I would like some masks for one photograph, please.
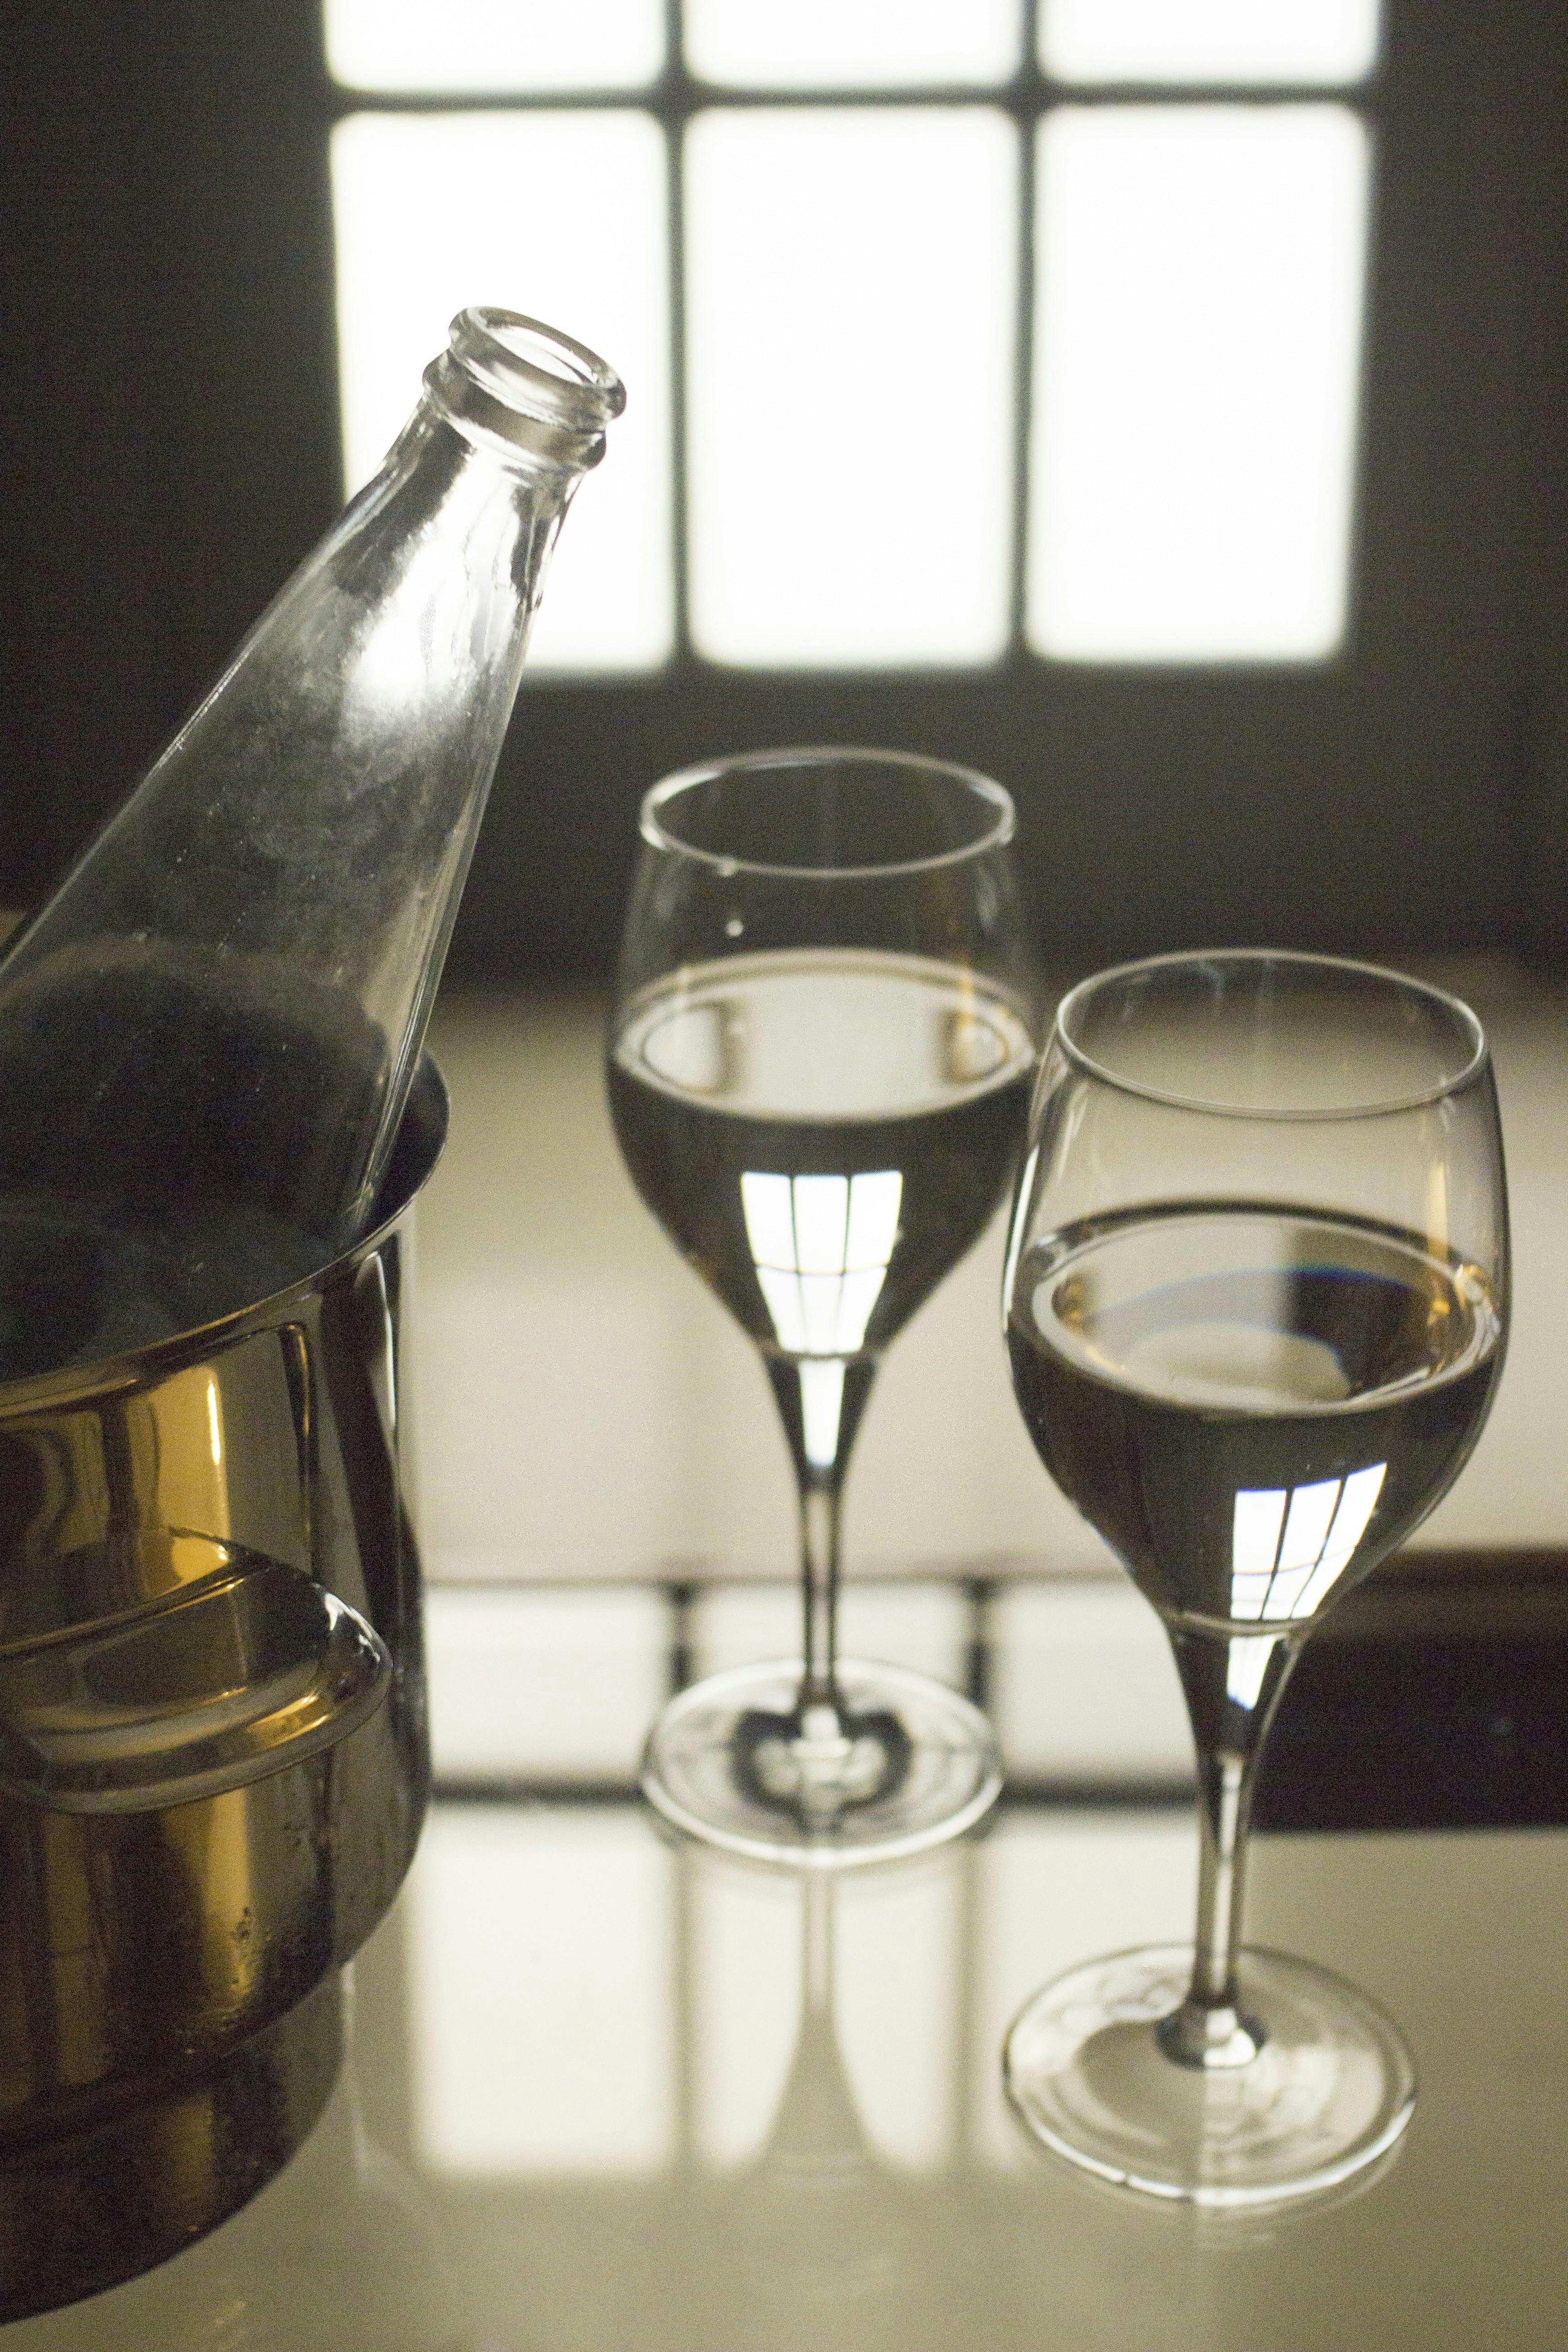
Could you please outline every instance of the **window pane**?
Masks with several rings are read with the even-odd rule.
[[[338,84],[362,90],[483,93],[637,88],[652,80],[663,67],[664,14],[661,0],[575,0],[567,7],[553,0],[325,0],[324,21],[328,68]]]
[[[687,147],[688,310],[692,633],[699,650],[717,661],[760,666],[837,667],[984,663],[1003,653],[1007,633],[1016,215],[1016,137],[1004,115],[989,110],[808,110],[708,112],[692,122]]]
[[[484,1805],[434,1809],[410,1880],[405,1907],[410,1940],[414,2084],[420,2158],[437,2173],[498,2178],[568,2174],[635,2176],[660,2169],[673,2154],[675,2065],[670,1991],[672,1916],[671,1864],[633,1809],[524,1809]]]
[[[841,1647],[846,1654],[882,1660],[957,1684],[963,1678],[968,1623],[963,1596],[948,1585],[852,1579],[843,1591],[840,1612]],[[694,1645],[700,1673],[705,1675],[763,1657],[788,1656],[799,1643],[800,1593],[797,1586],[768,1582],[725,1585],[700,1594],[695,1610]]]
[[[1353,83],[1364,78],[1376,60],[1380,0],[1042,0],[1039,41],[1041,66],[1053,78],[1068,82]]]
[[[1190,1937],[1195,1891],[1196,1842],[1190,1815],[1130,1810],[1118,1813],[1074,1810],[1005,1812],[973,1855],[983,1931],[975,1939],[977,1984],[971,2048],[995,2051],[1020,2004],[1035,1989],[1092,1953]],[[976,2154],[1003,2170],[1017,2173],[1022,2137],[1001,2094],[1001,2069],[994,2066],[971,2076]],[[1122,2323],[1121,2342],[1155,2343],[1163,2329]],[[1032,2149],[1025,2161],[1038,2168]]]
[[[1032,430],[1027,632],[1037,650],[1069,659],[1152,661],[1323,658],[1336,648],[1345,625],[1368,178],[1367,135],[1348,110],[1321,106],[1060,109],[1042,125],[1039,152],[1036,393]]]
[[[370,476],[417,398],[422,368],[446,343],[449,318],[465,304],[495,304],[544,319],[601,352],[626,378],[627,411],[610,430],[606,457],[580,489],[553,561],[530,653],[530,669],[636,669],[656,666],[668,653],[672,624],[669,511],[667,211],[663,133],[646,113],[614,111],[352,116],[336,126],[331,146],[345,473],[352,490]]]
[[[1192,1736],[1168,1641],[1159,1621],[1129,1580],[1109,1573],[1103,1580],[1044,1580],[1005,1589],[993,1605],[994,1679],[988,1710],[1004,1746],[1009,1771],[1021,1777],[1075,1781],[1161,1780],[1179,1785],[1193,1773]]]
[[[1019,0],[967,0],[962,7],[948,0],[798,0],[789,8],[758,6],[755,0],[686,0],[684,40],[689,70],[714,83],[763,88],[854,88],[865,86],[981,85],[1008,79],[1018,68],[1021,36]]]
[[[426,1643],[432,1741],[438,1780],[526,1777],[546,1783],[594,1778],[635,1780],[646,1730],[668,1693],[669,1626],[664,1597],[654,1588],[558,1589],[511,1585],[481,1589],[430,1588],[426,1598]]]

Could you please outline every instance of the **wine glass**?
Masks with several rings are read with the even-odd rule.
[[[654,1807],[686,1833],[760,1861],[826,1866],[888,1859],[954,1836],[986,1811],[1001,1786],[994,1742],[984,1717],[953,1690],[910,1672],[838,1657],[839,1511],[847,1461],[883,1349],[981,1232],[1007,1190],[1021,1143],[1033,1065],[1034,990],[1009,854],[1014,809],[1001,786],[959,767],[901,753],[811,749],[742,755],[675,774],[647,794],[609,1041],[607,1089],[620,1149],[643,1199],[763,1352],[793,1458],[799,1496],[804,1601],[802,1656],[717,1675],[678,1696],[653,1727],[642,1781]]]
[[[1494,1086],[1482,1029],[1466,1005],[1411,979],[1336,960],[1262,950],[1161,957],[1091,978],[1063,1000],[1037,1087],[1006,1263],[1003,1301],[1016,1395],[1036,1447],[1058,1486],[1110,1545],[1166,1624],[1198,1750],[1200,1863],[1195,1945],[1131,1951],[1081,1965],[1032,1998],[1011,2027],[1004,2057],[1008,2092],[1026,2124],[1052,2148],[1105,2179],[1212,2206],[1270,2202],[1341,2182],[1394,2144],[1412,2111],[1415,2073],[1397,2029],[1366,1996],[1321,1969],[1238,1943],[1249,1806],[1263,1737],[1296,1657],[1320,1615],[1415,1528],[1459,1472],[1484,1423],[1502,1361],[1510,1283],[1503,1161]]]

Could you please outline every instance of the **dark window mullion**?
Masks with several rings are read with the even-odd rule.
[[[1375,68],[1359,82],[1300,83],[1061,83],[1040,76],[1037,86],[1048,103],[1090,107],[1142,105],[1267,105],[1347,103],[1367,111],[1374,110],[1380,89]]]
[[[611,89],[527,91],[500,89],[488,92],[433,92],[411,90],[358,91],[329,81],[327,106],[331,121],[365,112],[428,115],[479,113],[641,110],[662,116],[659,83],[634,85]]]
[[[985,106],[1010,111],[1021,121],[1032,119],[1046,103],[1089,107],[1137,105],[1278,105],[1341,102],[1375,118],[1380,90],[1374,75],[1357,84],[1294,85],[1226,84],[1064,84],[1047,80],[1026,65],[1014,79],[995,85],[848,89],[732,89],[701,84],[674,68],[655,83],[607,89],[457,91],[357,90],[327,81],[325,105],[331,121],[359,112],[441,113],[642,110],[671,122],[712,105],[738,110],[790,109],[882,110]]]

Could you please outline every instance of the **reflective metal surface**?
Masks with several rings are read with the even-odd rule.
[[[245,1785],[337,1743],[367,1717],[384,1697],[392,1665],[385,1645],[364,1619],[302,1571],[238,1547],[209,1542],[211,1572],[189,1590],[83,1634],[72,1633],[0,1657],[0,1792],[63,1811],[129,1812],[177,1804]]]
[[[342,1984],[332,1970],[300,2004],[214,2063],[172,2074],[119,2109],[103,2105],[79,2127],[44,2139],[0,2168],[0,2315],[8,2320],[79,2303],[165,2262],[225,2221],[289,2161],[316,2123],[332,2090],[342,2054]]]
[[[258,2038],[210,2086],[156,2115],[151,2126],[163,2163],[165,2212],[179,2210],[178,2161],[191,2188],[221,2179],[237,2212],[216,2230],[186,2189],[183,2210],[194,2244],[122,2285],[5,2329],[6,2351],[26,2352],[457,2352],[468,2346],[426,2192],[363,2127],[349,1986],[335,1974],[288,2024]],[[142,2207],[122,2193],[88,2220],[125,2261]],[[34,2210],[35,2248],[47,2264],[57,2212],[40,2198]]]
[[[391,1902],[411,1858],[426,1800],[428,1764],[418,1561],[409,1520],[397,1399],[408,1204],[437,1158],[446,1128],[446,1092],[426,1063],[407,1116],[376,1233],[318,1276],[218,1324],[102,1366],[0,1389],[0,2212],[67,2211],[96,2212],[111,2195],[136,2218],[118,2237],[83,2222],[93,2262],[74,2273],[68,2253],[40,2280],[26,2230],[0,2222],[0,2316],[159,2258],[255,2189],[313,2121],[332,2071],[306,2001],[359,1947]],[[290,2085],[237,2168],[215,2123],[227,2071],[274,2063]],[[162,2162],[163,2114],[184,2153]]]

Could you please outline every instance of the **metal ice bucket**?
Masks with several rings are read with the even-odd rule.
[[[375,1232],[315,1276],[221,1321],[117,1360],[0,1387],[0,2320],[93,2291],[156,2261],[232,2210],[278,2169],[315,2119],[337,2070],[340,1969],[387,1909],[413,1856],[429,1779],[418,1568],[399,1413],[409,1212],[446,1137],[446,1090],[426,1059],[405,1118]]]

